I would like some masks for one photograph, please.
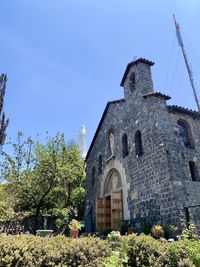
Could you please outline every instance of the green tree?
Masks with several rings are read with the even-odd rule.
[[[6,185],[2,184],[0,184],[0,223],[2,222],[6,222],[12,220],[14,215],[14,208],[13,210],[14,205],[12,199],[12,197],[7,194],[6,189]]]
[[[0,145],[2,145],[4,143],[6,135],[6,129],[8,125],[8,119],[5,118],[5,113],[3,112],[4,104],[4,98],[6,89],[7,77],[5,74],[2,74],[0,77]]]
[[[69,148],[65,143],[63,135],[59,134],[52,138],[48,137],[45,144],[40,144],[34,141],[29,138],[25,141],[23,141],[23,135],[19,132],[18,134],[17,143],[13,145],[14,152],[12,156],[5,153],[5,160],[3,170],[3,176],[7,183],[7,193],[15,196],[15,206],[14,208],[16,212],[23,211],[32,211],[35,217],[33,233],[35,233],[38,227],[38,219],[40,215],[44,213],[53,214],[66,214],[66,208],[67,208],[76,203],[82,206],[83,198],[80,202],[74,202],[72,197],[75,189],[83,186],[84,182],[84,164],[80,157],[78,149],[74,146]]]

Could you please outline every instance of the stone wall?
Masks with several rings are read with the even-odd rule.
[[[126,218],[130,218],[131,224],[140,232],[144,220],[148,221],[152,224],[159,224],[163,225],[170,224],[177,225],[180,231],[185,223],[184,207],[193,203],[200,203],[200,194],[193,191],[194,187],[199,193],[200,183],[191,181],[191,176],[188,161],[195,161],[200,173],[200,150],[199,146],[200,138],[200,120],[191,118],[191,116],[176,112],[174,113],[169,112],[165,97],[153,95],[147,97],[143,97],[144,94],[153,93],[153,84],[151,78],[150,65],[142,63],[138,63],[130,68],[130,72],[136,72],[136,85],[134,90],[130,90],[128,81],[129,73],[124,84],[125,100],[110,102],[107,107],[102,120],[91,149],[87,158],[87,166],[86,170],[87,176],[87,200],[92,203],[93,211],[93,219],[95,223],[95,205],[96,197],[103,194],[101,188],[107,172],[114,166],[118,166],[121,170],[124,182],[124,197],[123,201],[127,203]],[[186,148],[181,146],[177,132],[177,121],[181,118],[186,120],[191,127],[192,135],[194,139],[195,149]],[[138,129],[141,133],[143,146],[143,155],[138,158],[136,154],[135,139],[135,134]],[[108,160],[110,156],[109,141],[109,133],[112,128],[115,138],[115,147],[113,161]],[[98,171],[98,160],[100,154],[103,160],[103,171],[99,176],[96,170],[95,184],[92,184],[92,179],[91,175],[93,167]],[[129,154],[124,159],[122,153],[122,137],[125,132],[128,137],[128,144]],[[199,218],[200,213],[192,217]]]

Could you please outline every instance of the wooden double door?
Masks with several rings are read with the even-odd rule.
[[[96,202],[96,230],[99,231],[103,230],[107,228],[116,228],[119,222],[119,221],[123,220],[123,207],[122,194],[122,190],[112,190],[110,194],[104,197],[97,197]]]

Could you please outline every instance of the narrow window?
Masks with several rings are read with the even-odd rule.
[[[102,160],[102,155],[100,155],[98,161],[98,174],[99,176],[102,172],[103,167]]]
[[[135,74],[133,71],[130,76],[129,83],[130,87],[130,91],[133,92],[135,89]]]
[[[137,158],[143,155],[143,150],[142,141],[141,132],[138,130],[135,134],[135,146],[136,156]]]
[[[182,146],[184,146],[188,148],[192,148],[194,147],[192,141],[192,135],[191,137],[190,129],[188,123],[183,120],[180,120],[177,122],[178,126],[179,136],[179,140]]]
[[[123,158],[125,158],[128,154],[128,143],[127,136],[125,133],[122,137],[122,150]]]
[[[96,184],[95,183],[96,178],[96,174],[95,167],[93,167],[92,170],[92,185]]]
[[[197,166],[196,166],[195,162],[191,161],[189,163],[190,172],[192,180],[193,181],[199,181],[199,178]]]

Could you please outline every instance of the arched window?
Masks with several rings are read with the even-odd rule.
[[[195,162],[194,161],[190,161],[189,164],[190,172],[192,180],[193,181],[199,181],[199,176],[197,167]]]
[[[95,167],[93,167],[92,170],[92,176],[91,174],[92,178],[92,185],[96,184],[95,183],[96,178],[96,174]]]
[[[125,133],[122,137],[122,150],[123,158],[127,156],[128,154],[128,143],[127,136]]]
[[[191,135],[189,126],[187,122],[183,120],[179,120],[177,123],[178,127],[179,140],[181,144],[182,145],[189,148],[193,148],[192,137]]]
[[[135,146],[136,156],[137,158],[143,155],[143,150],[142,141],[141,132],[138,130],[135,134]]]
[[[98,164],[98,174],[99,176],[102,172],[103,166],[102,158],[102,155],[99,155]]]
[[[136,73],[132,72],[129,79],[130,90],[132,93],[135,89],[135,74]]]

